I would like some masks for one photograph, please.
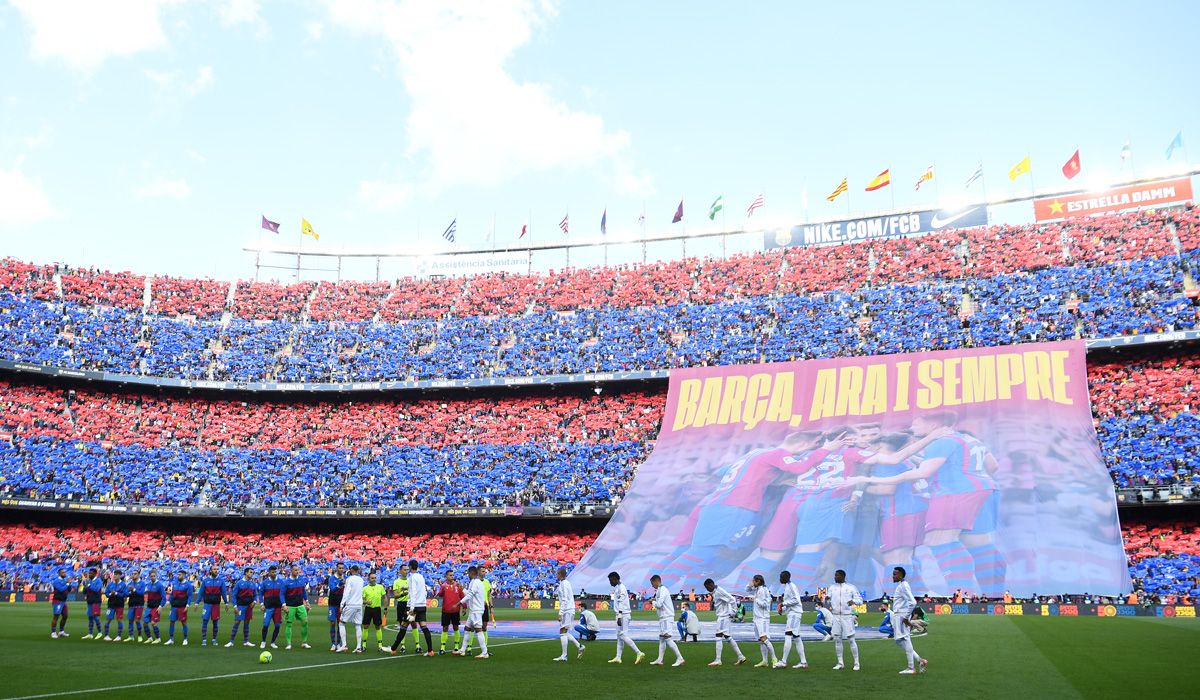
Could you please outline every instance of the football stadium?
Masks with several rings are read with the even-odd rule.
[[[1198,11],[1186,2],[1085,16],[1065,7],[746,5],[372,0],[299,3],[8,1],[0,14],[0,440],[0,699],[94,697],[703,697],[802,692],[831,697],[1100,698],[1136,691],[1187,698],[1200,643],[1200,211],[1188,149],[1200,110],[1185,52]],[[1107,86],[1081,89],[1062,76],[1087,74]]]

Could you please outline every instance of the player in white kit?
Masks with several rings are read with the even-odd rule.
[[[737,655],[737,660],[733,665],[742,665],[746,660],[737,643],[732,637],[732,618],[736,604],[735,598],[726,590],[715,583],[713,579],[709,578],[704,581],[704,587],[711,594],[713,607],[716,615],[716,656],[714,661],[707,666],[722,666],[721,658],[724,644],[729,643]]]
[[[925,673],[928,661],[917,654],[911,642],[911,616],[916,606],[916,600],[906,579],[906,569],[898,566],[893,569],[893,581],[896,585],[892,605],[891,614],[894,630],[894,642],[904,650],[907,658],[907,669],[898,672],[902,675],[912,675],[918,672],[916,667],[919,663],[919,673]]]
[[[662,584],[660,575],[654,574],[650,580],[651,584],[655,589],[653,604],[658,618],[659,634],[659,653],[657,659],[649,665],[663,665],[666,648],[670,648],[677,658],[672,666],[684,666],[685,660],[673,638],[673,632],[675,628],[674,607],[669,589]]]
[[[754,574],[750,588],[753,595],[753,621],[754,629],[762,650],[762,661],[754,666],[758,668],[769,668],[777,663],[776,653],[770,638],[770,617],[772,609],[772,596],[765,583],[764,577],[760,574]]]
[[[364,581],[360,573],[359,565],[352,565],[350,569],[350,575],[345,579],[344,586],[342,604],[339,620],[339,626],[342,643],[337,652],[347,652],[346,644],[347,636],[346,624],[350,623],[355,626],[357,643],[352,653],[363,653],[362,636],[363,598]]]
[[[804,643],[801,636],[802,604],[800,593],[795,583],[791,582],[791,575],[789,571],[785,570],[779,573],[780,582],[783,586],[783,592],[780,607],[780,612],[785,618],[785,636],[783,652],[779,661],[775,664],[775,668],[786,668],[793,645],[797,648],[799,661],[793,668],[802,669],[807,667]]]
[[[835,583],[829,587],[827,597],[832,616],[830,622],[838,664],[832,670],[842,670],[844,666],[843,641],[848,639],[853,659],[853,670],[860,670],[859,650],[855,638],[855,613],[854,606],[863,604],[862,596],[857,587],[845,581],[846,573],[840,569],[835,572]]]
[[[467,571],[469,581],[464,593],[463,603],[467,608],[467,619],[464,633],[460,648],[451,653],[457,656],[466,656],[468,648],[471,644],[471,638],[475,637],[480,641],[481,652],[475,659],[490,659],[486,638],[483,634],[483,619],[486,602],[486,593],[482,582],[478,577],[478,567],[470,566]]]
[[[561,655],[552,661],[567,662],[568,643],[574,643],[578,650],[577,658],[581,658],[586,647],[568,633],[573,628],[576,606],[573,589],[567,578],[567,570],[561,566],[557,571],[558,584],[556,592],[556,596],[558,603],[558,613],[560,628],[560,641],[562,649]]]
[[[615,616],[617,627],[617,634],[616,655],[608,663],[622,664],[623,647],[628,646],[636,652],[635,665],[640,664],[645,655],[636,645],[629,633],[629,629],[631,622],[631,612],[628,590],[621,581],[619,573],[613,572],[608,573],[608,578],[611,588],[611,603]]]

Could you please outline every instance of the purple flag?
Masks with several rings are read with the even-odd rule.
[[[264,216],[262,216],[262,228],[270,231],[277,234],[279,233],[280,224],[269,220]]]

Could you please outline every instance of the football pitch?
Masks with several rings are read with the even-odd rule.
[[[4,669],[0,698],[222,698],[452,697],[497,698],[731,698],[802,693],[818,697],[1099,698],[1137,693],[1142,698],[1195,697],[1194,666],[1200,655],[1200,621],[1168,618],[1067,618],[968,616],[930,616],[929,634],[915,639],[918,652],[930,660],[928,673],[913,677],[899,676],[904,653],[889,640],[860,641],[863,670],[835,672],[832,642],[808,642],[808,670],[752,668],[761,658],[756,643],[741,643],[750,663],[734,668],[732,651],[726,648],[723,668],[707,668],[715,653],[712,641],[679,644],[688,662],[682,668],[634,666],[631,652],[620,666],[605,663],[614,653],[614,641],[590,643],[583,659],[552,663],[560,650],[558,639],[491,637],[492,659],[480,660],[451,657],[388,656],[375,651],[373,632],[365,655],[333,654],[328,651],[328,626],[319,613],[310,629],[311,650],[284,651],[281,644],[270,665],[258,664],[259,649],[200,647],[199,620],[189,625],[191,645],[169,647],[82,640],[87,624],[80,604],[73,605],[67,640],[49,638],[49,604],[0,605],[0,668]],[[498,610],[501,628],[506,620],[553,619],[550,611]],[[658,652],[655,641],[637,642],[651,661]],[[879,615],[864,615],[862,626],[878,625]],[[222,621],[222,641],[228,639],[230,621]],[[259,629],[255,624],[251,638],[257,642]]]

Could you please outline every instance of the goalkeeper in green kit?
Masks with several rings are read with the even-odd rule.
[[[299,566],[294,564],[291,568],[291,577],[283,580],[282,585],[284,591],[285,635],[286,645],[285,649],[292,650],[292,641],[293,623],[299,622],[301,633],[301,648],[307,649],[311,648],[308,642],[308,618],[309,604],[307,598],[308,580],[303,575]]]

